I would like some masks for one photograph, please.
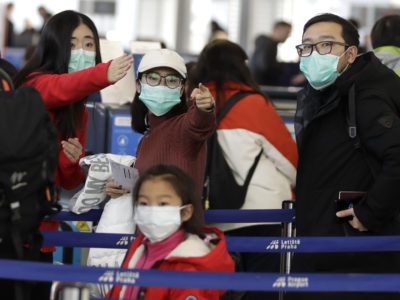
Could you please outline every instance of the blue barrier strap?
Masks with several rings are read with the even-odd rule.
[[[313,237],[291,238],[261,237],[232,237],[226,236],[227,247],[229,251],[246,252],[362,252],[385,251],[400,251],[400,236],[380,236],[358,237]],[[44,245],[71,247],[116,248],[127,248],[131,240],[134,239],[135,235],[99,233],[71,232],[42,231],[44,239]]]
[[[99,209],[93,209],[85,213],[80,214],[76,214],[71,212],[63,211],[60,212],[56,215],[49,218],[45,218],[48,220],[59,221],[98,221],[100,218],[103,210]]]
[[[77,232],[70,232],[48,231],[41,231],[43,238],[43,245],[59,246],[64,247],[74,247],[97,248],[113,248],[128,249],[130,242],[138,235],[129,234],[125,235],[119,234],[99,233]]]
[[[400,292],[400,274],[298,274],[286,275],[271,273],[234,273],[212,272],[187,272],[152,270],[120,269],[116,268],[90,267],[71,265],[56,265],[45,263],[10,260],[0,260],[0,278],[42,281],[54,281],[128,285],[186,288],[232,290],[295,291],[331,291]]]
[[[279,209],[259,210],[253,209],[255,210],[205,210],[204,213],[206,223],[210,224],[213,223],[248,223],[271,222],[295,222],[295,210],[285,209]]]
[[[204,210],[205,222],[209,224],[214,223],[248,223],[271,222],[295,222],[295,211],[288,209],[273,209],[269,210]],[[99,209],[93,209],[88,212],[79,215],[71,212],[67,212],[63,211],[47,220],[70,221],[99,221],[102,211]]]

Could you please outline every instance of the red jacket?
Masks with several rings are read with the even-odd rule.
[[[179,245],[158,265],[157,269],[161,270],[182,271],[226,272],[235,272],[234,263],[227,251],[225,239],[223,232],[215,228],[207,228],[206,233],[216,234],[219,239],[217,245],[211,249],[196,235],[189,234],[186,240]],[[209,300],[218,299],[225,291],[218,290],[170,288],[148,287],[142,287],[139,293],[139,299],[150,300],[148,299],[167,300],[173,299],[178,300],[189,299],[188,296],[193,296],[199,300]],[[129,263],[130,265],[137,263],[131,260],[141,257],[132,258],[136,251],[143,251],[142,241],[144,236],[140,235],[132,244],[122,265],[122,268],[128,268]],[[122,286],[114,286],[106,296],[118,299],[120,295],[124,291]],[[208,249],[206,253],[201,254],[201,249]],[[195,251],[199,251],[198,256]]]
[[[60,74],[45,74],[34,77],[24,82],[24,85],[30,85],[36,88],[41,95],[46,108],[50,114],[53,124],[55,120],[54,108],[74,103],[79,101],[92,94],[112,84],[107,79],[107,70],[110,63],[103,63],[99,64],[95,67],[72,73]],[[61,141],[59,137],[59,161],[55,176],[56,181],[56,185],[68,190],[75,188],[84,180],[84,174],[79,165],[79,159],[74,163],[70,162],[62,150]],[[83,147],[83,152],[80,158],[84,156],[84,151],[86,140],[86,132],[88,117],[88,111],[85,109],[83,121],[83,126],[82,130],[77,130],[76,135]]]
[[[48,74],[36,75],[39,73],[34,73],[28,76],[38,75],[22,83],[25,85],[30,85],[37,89],[41,95],[46,108],[50,114],[52,122],[55,123],[55,119],[54,108],[71,104],[77,102],[94,93],[108,86],[112,83],[107,80],[107,72],[110,62],[98,64],[94,67],[73,73],[57,74]],[[58,143],[59,149],[59,157],[58,166],[55,175],[56,185],[68,190],[75,188],[84,181],[84,174],[79,165],[79,158],[74,164],[69,160],[62,149],[60,136]],[[76,131],[76,135],[83,148],[81,159],[85,154],[86,132],[88,117],[88,111],[85,109],[83,120],[83,128]],[[39,230],[58,230],[58,222],[42,222]],[[55,251],[55,247],[43,247],[42,251],[45,252]]]

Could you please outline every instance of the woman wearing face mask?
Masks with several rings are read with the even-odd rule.
[[[133,242],[122,265],[123,268],[136,269],[154,269],[163,270],[186,271],[234,272],[234,264],[226,249],[224,234],[216,228],[203,229],[200,214],[202,207],[198,205],[196,198],[193,179],[179,168],[171,165],[156,165],[143,172],[136,184],[133,194],[134,203],[136,211],[134,219],[142,233]],[[208,290],[142,287],[134,286],[114,286],[107,296],[116,299],[199,299],[210,300],[217,299],[225,292],[214,290]]]
[[[80,13],[72,11],[63,11],[50,19],[44,28],[34,54],[24,67],[17,75],[14,81],[16,87],[23,85],[30,85],[36,88],[40,93],[44,103],[59,134],[59,161],[55,176],[56,186],[60,186],[66,189],[72,189],[78,186],[84,179],[84,175],[79,165],[79,159],[84,156],[84,149],[86,141],[86,130],[88,118],[88,113],[85,104],[86,97],[114,83],[124,77],[132,64],[133,58],[129,56],[123,56],[106,63],[101,63],[99,44],[99,37],[94,23],[86,16]],[[48,230],[58,230],[58,222],[43,222],[41,229]],[[45,247],[41,250],[47,253],[54,251],[55,247]],[[52,254],[42,260],[52,261]]]
[[[270,101],[266,98],[253,78],[246,63],[247,56],[244,50],[238,45],[229,41],[217,40],[208,44],[200,53],[194,73],[194,82],[203,82],[210,90],[216,100],[216,112],[217,116],[232,96],[240,92],[249,92],[236,103],[232,107],[217,125],[217,138],[224,156],[238,185],[244,185],[252,166],[256,166],[249,182],[243,204],[239,209],[281,209],[282,201],[292,199],[292,189],[295,183],[297,162],[297,150],[296,145],[287,128]],[[272,223],[265,224],[255,223],[230,223],[228,224],[218,224],[218,228],[223,229],[226,235],[239,236],[281,236],[280,224]],[[279,272],[279,254],[251,253],[241,253],[244,271],[251,272]],[[246,292],[246,299],[277,299],[278,293]],[[220,205],[228,208],[230,197],[226,195]],[[210,185],[210,194],[213,193],[213,185]],[[232,191],[226,190],[227,195]],[[258,156],[260,161],[255,162]],[[211,199],[211,209],[213,204]]]
[[[206,157],[206,140],[215,130],[214,98],[206,87],[201,84],[191,94],[193,105],[188,109],[186,103],[186,99],[184,91],[184,85],[187,75],[186,67],[183,59],[174,51],[167,49],[152,50],[144,55],[138,68],[137,92],[131,107],[132,125],[134,131],[145,134],[138,146],[135,167],[141,172],[154,164],[170,164],[175,165],[187,172],[195,179],[199,204],[203,185]],[[106,190],[111,197],[117,197],[128,191],[121,190],[115,182],[108,182]]]
[[[99,37],[94,23],[86,16],[80,13],[72,11],[64,11],[51,18],[45,27],[33,56],[15,78],[15,86],[31,85],[39,91],[55,125],[59,134],[59,145],[60,151],[58,168],[56,174],[56,185],[68,189],[73,189],[83,181],[84,175],[78,163],[80,158],[84,155],[84,148],[86,140],[86,132],[88,113],[85,107],[86,97],[114,83],[124,77],[132,63],[133,57],[123,56],[106,63],[101,63],[99,44]]]

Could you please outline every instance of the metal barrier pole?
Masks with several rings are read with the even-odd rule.
[[[57,283],[53,283],[51,299],[54,300],[89,300],[90,298],[90,291],[88,285],[81,283],[73,283],[55,282]]]
[[[292,253],[290,252],[281,252],[280,255],[280,273],[285,274],[290,274],[291,264],[291,257]],[[294,226],[292,222],[286,222],[282,223],[282,232],[281,236],[284,238],[289,237],[289,238],[294,236]],[[285,209],[294,209],[295,200],[285,200],[282,204],[282,208]],[[279,300],[283,300],[284,298],[284,292],[280,290],[279,295]]]

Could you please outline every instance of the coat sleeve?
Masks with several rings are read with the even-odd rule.
[[[212,135],[216,128],[216,120],[214,112],[207,112],[200,110],[194,103],[188,110],[184,117],[183,127],[182,129],[185,136],[194,140],[202,142],[206,140]]]
[[[357,118],[361,144],[365,151],[363,154],[370,164],[374,161],[378,161],[380,165],[380,169],[374,173],[374,182],[367,192],[367,196],[357,205],[354,207],[355,213],[362,224],[372,232],[378,232],[396,217],[396,213],[400,210],[400,201],[398,201],[398,188],[400,184],[400,121],[399,117],[385,99],[378,96],[363,99],[357,106]]]
[[[75,188],[84,181],[85,176],[79,164],[80,159],[85,156],[86,132],[87,130],[88,114],[87,110],[85,110],[83,122],[83,128],[77,132],[77,136],[82,147],[82,154],[76,162],[71,162],[67,157],[64,152],[60,143],[59,144],[59,160],[58,167],[56,171],[56,183],[63,188],[67,190],[70,190]]]
[[[71,73],[59,74],[46,74],[40,75],[36,74],[33,78],[27,80],[23,85],[31,85],[37,89],[40,93],[47,109],[50,110],[60,106],[64,106],[81,100],[89,95],[94,93],[112,84],[112,83],[107,80],[107,71],[111,61],[107,63],[100,63],[94,67]]]

